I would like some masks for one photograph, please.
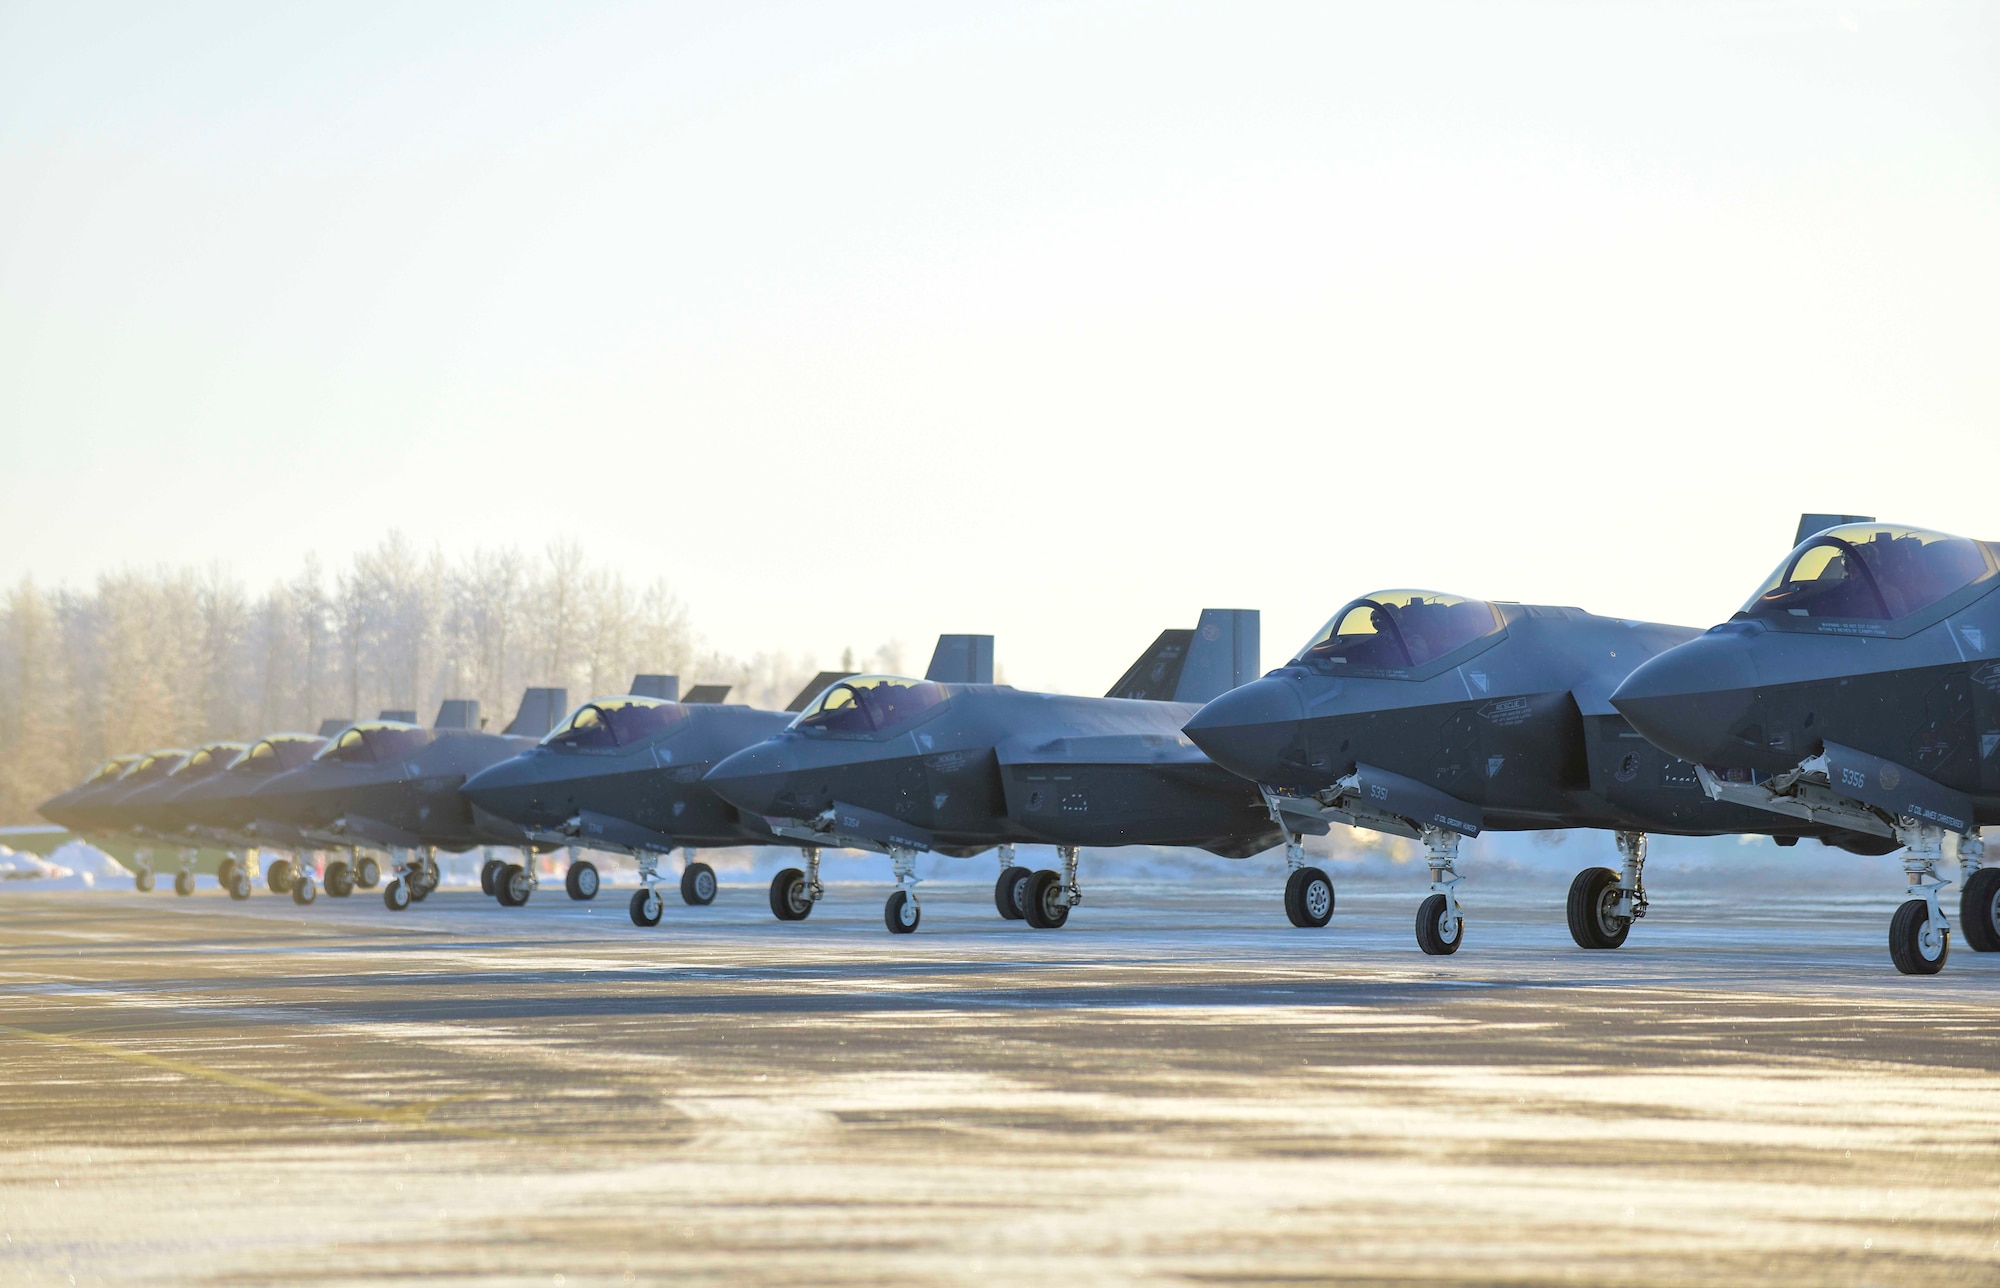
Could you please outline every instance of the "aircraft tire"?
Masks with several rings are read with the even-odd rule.
[[[141,892],[151,892],[155,886],[155,880],[154,873],[149,869],[142,869],[135,874],[134,881],[135,889]]]
[[[363,856],[353,868],[355,887],[361,889],[373,889],[380,880],[380,866],[375,858]]]
[[[1013,865],[1003,870],[996,881],[994,896],[997,911],[1004,920],[1023,920],[1022,900],[1034,871],[1019,865]]]
[[[1334,910],[1336,899],[1333,885],[1327,874],[1319,867],[1304,867],[1292,873],[1288,879],[1285,894],[1285,910],[1292,925],[1299,928],[1319,928],[1327,925]]]
[[[183,870],[176,873],[174,881],[174,887],[176,894],[185,897],[194,895],[195,889],[195,875],[189,871]]]
[[[507,864],[497,876],[495,882],[496,896],[503,907],[519,907],[525,905],[532,892],[528,885],[528,874],[521,864]]]
[[[238,901],[248,900],[251,896],[253,888],[249,873],[239,867],[232,871],[227,888],[231,898]]]
[[[216,874],[216,879],[219,886],[225,890],[231,889],[233,885],[233,876],[237,866],[236,861],[232,858],[226,856],[219,862]]]
[[[314,878],[308,873],[301,873],[292,884],[290,893],[294,903],[300,906],[309,906],[316,900],[317,890]]]
[[[769,901],[772,912],[780,921],[802,921],[810,915],[813,905],[808,895],[804,872],[795,868],[788,868],[781,871],[774,877],[769,890]]]
[[[570,864],[565,876],[565,888],[570,899],[578,901],[587,901],[596,898],[600,884],[599,874],[593,863],[580,859]]]
[[[1631,925],[1630,918],[1606,917],[1604,910],[1606,892],[1618,884],[1621,875],[1613,869],[1598,867],[1585,869],[1574,878],[1568,894],[1566,912],[1569,931],[1578,946],[1585,949],[1616,949],[1626,941]]]
[[[685,904],[692,906],[706,906],[713,903],[717,893],[718,885],[713,869],[707,863],[691,862],[685,866],[680,879],[680,892]]]
[[[496,880],[501,870],[506,866],[502,861],[488,858],[482,866],[480,880],[482,892],[489,896],[497,896]]]
[[[1974,873],[1962,889],[1960,928],[1965,945],[1978,952],[2000,952],[2000,868],[1985,868]]]
[[[900,934],[911,934],[918,928],[921,913],[920,906],[912,899],[907,891],[897,890],[891,894],[885,903],[884,912],[885,925],[890,932]]]
[[[405,911],[412,902],[409,886],[400,878],[394,878],[383,889],[383,901],[386,908],[391,911]]]
[[[266,880],[268,889],[274,894],[288,894],[294,877],[294,865],[291,860],[279,859],[272,863],[267,873]]]
[[[338,860],[328,864],[325,869],[322,882],[327,894],[336,898],[345,898],[353,894],[354,884],[351,868],[347,862]]]
[[[1067,904],[1060,901],[1061,887],[1061,875],[1053,870],[1043,869],[1031,873],[1021,898],[1023,918],[1029,926],[1038,929],[1053,929],[1062,927],[1066,922],[1070,910]]]
[[[1455,954],[1464,938],[1464,923],[1462,918],[1455,934],[1447,939],[1442,928],[1448,906],[1444,894],[1433,894],[1421,903],[1416,919],[1415,930],[1418,945],[1425,954],[1435,956]]]
[[[404,878],[407,887],[413,902],[421,902],[425,900],[435,887],[424,881]]]
[[[629,911],[631,919],[635,925],[643,928],[650,928],[658,925],[663,914],[664,902],[658,898],[655,892],[648,888],[642,888],[634,893],[629,903]]]
[[[1911,899],[1901,904],[1892,918],[1889,934],[1889,948],[1892,961],[1899,972],[1905,975],[1935,975],[1942,970],[1949,953],[1949,932],[1938,946],[1934,959],[1926,955],[1923,941],[1928,921],[1928,907],[1923,899]]]

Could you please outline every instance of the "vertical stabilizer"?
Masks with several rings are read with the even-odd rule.
[[[993,659],[994,637],[990,635],[947,635],[939,636],[925,679],[948,683],[993,684]]]
[[[641,674],[635,676],[628,691],[631,695],[654,698],[666,701],[678,701],[680,696],[679,678],[675,675]]]
[[[723,703],[733,686],[726,684],[699,684],[690,687],[686,695],[680,699],[685,705],[711,705]]]
[[[516,716],[503,732],[507,735],[539,738],[550,732],[567,712],[567,691],[563,687],[527,688]]]
[[[416,723],[418,713],[413,709],[385,709],[380,711],[377,718],[386,721],[394,721],[412,724]]]
[[[1867,523],[1874,522],[1874,516],[1830,514],[1802,514],[1793,545],[1801,544],[1809,537],[1828,528],[1853,523]]]
[[[354,722],[351,718],[343,717],[330,717],[322,720],[317,731],[317,736],[324,738],[332,738],[351,726]]]
[[[1154,642],[1107,693],[1106,697],[1159,701],[1172,700],[1178,689],[1187,654],[1194,632],[1187,629],[1169,629],[1161,632]]]
[[[442,701],[434,726],[438,730],[478,730],[480,721],[478,700],[469,699],[447,699]]]
[[[1258,610],[1231,609],[1204,609],[1191,639],[1173,697],[1174,701],[1203,703],[1260,676],[1260,614]]]

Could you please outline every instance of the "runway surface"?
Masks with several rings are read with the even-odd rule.
[[[1663,896],[1623,951],[1588,954],[1571,946],[1549,890],[1467,887],[1470,937],[1456,958],[1423,958],[1410,933],[1421,884],[1345,886],[1332,927],[1304,932],[1285,925],[1276,880],[1248,876],[1226,888],[1097,884],[1063,931],[1000,922],[985,884],[926,883],[922,931],[893,937],[881,925],[882,885],[839,886],[806,923],[775,923],[760,887],[727,885],[713,908],[670,907],[657,930],[631,926],[619,891],[582,905],[546,885],[522,911],[452,890],[400,915],[369,893],[304,909],[270,895],[8,894],[0,904],[0,1283],[263,1283],[463,1279],[530,1284],[995,1282],[2000,1283],[2000,959],[1957,947],[1942,977],[1898,978],[1883,946],[1897,889],[1872,900]]]

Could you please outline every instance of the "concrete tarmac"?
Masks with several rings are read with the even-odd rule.
[[[1865,900],[1818,898],[1794,888],[1708,898],[1656,890],[1654,914],[1617,953],[1576,950],[1562,926],[1559,891],[1468,884],[1469,939],[1455,958],[1422,957],[1410,932],[1421,885],[1346,884],[1328,930],[1290,929],[1271,873],[1248,873],[1224,889],[1097,882],[1065,930],[1040,933],[993,915],[988,884],[927,882],[920,933],[891,937],[880,921],[886,885],[839,885],[806,923],[775,923],[761,887],[728,885],[711,909],[670,904],[658,929],[630,925],[620,890],[580,905],[546,884],[524,910],[452,890],[398,915],[369,893],[300,910],[285,899],[97,893],[0,896],[0,1283],[326,1283],[440,1280],[535,1284],[691,1283],[1294,1282],[1992,1284],[2000,1281],[2000,958],[1956,948],[1942,977],[1899,978],[1886,960],[1886,923],[1900,891]]]

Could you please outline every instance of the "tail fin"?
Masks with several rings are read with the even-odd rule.
[[[668,701],[678,701],[680,688],[678,675],[639,674],[635,676],[628,691],[631,695],[648,697]]]
[[[350,718],[344,717],[330,717],[322,720],[317,731],[317,736],[324,738],[331,738],[339,734],[355,722]]]
[[[788,712],[796,713],[804,711],[818,695],[831,685],[856,673],[845,671],[822,671],[817,674],[799,693],[785,709]]]
[[[933,656],[924,679],[949,683],[993,684],[993,653],[994,637],[990,635],[947,635],[939,637]]]
[[[1801,514],[1794,542],[1795,546],[1803,543],[1808,538],[1828,528],[1853,523],[1870,523],[1875,521],[1872,516],[1829,514]]]
[[[1158,701],[1205,702],[1259,674],[1260,616],[1257,610],[1203,609],[1197,629],[1166,629],[1105,696]]]
[[[436,730],[477,730],[480,722],[478,701],[467,699],[446,699],[441,704],[434,726]]]
[[[691,686],[685,697],[680,700],[685,704],[722,704],[733,686],[726,684],[701,684]]]
[[[418,715],[414,709],[385,709],[380,711],[377,718],[381,720],[415,724]]]
[[[503,732],[507,735],[534,737],[538,738],[550,732],[567,713],[567,691],[563,688],[527,688],[516,716]]]

